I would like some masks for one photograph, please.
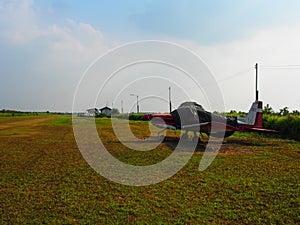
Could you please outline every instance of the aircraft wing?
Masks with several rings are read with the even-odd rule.
[[[206,126],[212,124],[209,122],[205,122],[203,123],[199,123],[188,125],[186,125],[182,126],[183,131],[184,130],[188,130],[194,128]]]

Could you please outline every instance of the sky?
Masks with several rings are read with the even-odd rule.
[[[178,0],[154,1],[150,0],[104,1],[48,0],[43,1],[25,0],[0,0],[0,108],[28,111],[53,111],[68,112],[72,111],[74,97],[84,75],[93,71],[92,65],[96,60],[129,43],[147,40],[157,40],[182,46],[197,55],[211,72],[222,95],[225,108],[213,107],[206,92],[196,87],[191,80],[181,78],[179,71],[166,65],[139,65],[131,66],[119,72],[117,76],[105,83],[109,76],[105,67],[121,66],[121,58],[115,58],[108,63],[97,67],[97,77],[95,88],[99,89],[98,95],[88,92],[89,86],[85,86],[87,93],[80,99],[78,111],[94,107],[100,108],[107,106],[130,112],[135,110],[136,98],[133,94],[139,96],[140,111],[149,112],[168,112],[168,86],[172,91],[171,97],[174,109],[184,101],[197,101],[209,110],[226,110],[247,111],[254,99],[255,75],[254,65],[258,62],[260,100],[269,105],[276,111],[286,106],[291,110],[300,110],[300,97],[299,93],[300,83],[300,1],[294,0],[285,1],[257,0],[242,1],[226,0],[199,1]],[[159,59],[163,53],[158,49],[154,49]],[[181,60],[189,65],[188,56]],[[127,54],[136,54],[129,50]],[[192,74],[196,77],[202,75]]]

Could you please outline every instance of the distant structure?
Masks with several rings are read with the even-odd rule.
[[[85,112],[81,113],[78,113],[78,116],[83,117],[96,117],[100,115],[101,114],[106,115],[104,116],[110,117],[112,113],[112,109],[109,107],[106,106],[100,109],[94,108],[87,109]]]
[[[112,109],[106,106],[100,109],[100,113],[106,115],[107,116],[111,116],[112,110]]]
[[[99,110],[96,108],[93,108],[85,110],[87,111],[86,117],[87,116],[94,117],[98,115],[99,114]]]

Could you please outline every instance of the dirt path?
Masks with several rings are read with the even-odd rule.
[[[49,116],[47,117],[37,117],[19,118],[10,118],[12,117],[5,119],[6,120],[0,122],[0,129],[6,129],[13,128],[22,127],[30,125],[33,125],[42,122],[48,121],[52,119],[56,118],[56,116]]]
[[[58,116],[49,116],[47,117],[36,117],[10,118],[12,117],[8,118],[3,119],[3,117],[0,121],[0,138],[5,138],[10,137],[8,138],[17,137],[22,137],[34,135],[40,132],[42,130],[37,130],[37,127],[34,125],[38,125],[38,124],[55,118]]]

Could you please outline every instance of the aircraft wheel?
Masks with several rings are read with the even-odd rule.
[[[234,131],[226,131],[224,137],[225,138],[230,136],[236,132]]]
[[[159,135],[158,138],[158,140],[164,142],[166,139],[167,138],[163,135]]]
[[[184,134],[182,134],[181,138],[184,140],[188,140],[188,135],[186,131]]]
[[[192,139],[192,142],[194,142],[198,143],[199,139],[199,138],[195,133]]]

